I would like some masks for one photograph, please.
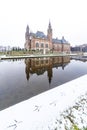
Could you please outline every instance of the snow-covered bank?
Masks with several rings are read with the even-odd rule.
[[[55,122],[55,126],[54,128],[58,130],[87,130],[87,93],[83,94],[85,95],[82,95],[79,97],[77,99],[73,105],[73,106],[70,107],[66,110],[62,112],[58,118],[56,118]]]
[[[0,111],[0,130],[50,130],[48,129],[53,130],[57,129],[65,130],[65,126],[64,121],[68,126],[69,127],[70,123],[72,126],[72,121],[71,123],[65,119],[63,115],[67,115],[67,117],[69,116],[65,113],[69,113],[71,107],[74,110],[73,106],[77,106],[75,104],[79,96],[80,98],[82,94],[83,95],[86,95],[87,89],[87,75],[84,75],[84,76],[57,87],[48,91],[38,95],[28,100],[22,102],[13,106],[2,111]],[[79,113],[77,112],[76,116],[79,117]],[[78,111],[80,109],[79,107]],[[83,107],[83,105],[81,106]],[[83,108],[81,109],[83,110]],[[86,109],[85,107],[84,109]],[[62,123],[61,121],[62,119]],[[78,122],[78,119],[77,120]],[[76,124],[76,121],[75,122]]]

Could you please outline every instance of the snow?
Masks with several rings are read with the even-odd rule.
[[[77,113],[77,109],[75,109],[77,103],[77,99],[79,103],[80,102],[79,100],[81,100],[86,98],[87,86],[87,75],[85,75],[81,77],[64,84],[55,88],[38,95],[32,98],[17,104],[4,110],[0,111],[0,130],[50,130],[48,129],[53,130],[58,127],[58,129],[62,129],[61,130],[65,129],[65,124],[67,124],[70,128],[72,124],[68,118],[67,117],[65,121],[65,116],[68,117],[71,110],[72,110],[73,115],[77,116],[74,118],[72,119],[80,126],[78,127],[82,127],[81,122],[79,118],[80,112],[79,114],[79,110],[80,108],[83,112],[83,106],[82,104],[82,110],[80,106]],[[86,117],[86,115],[83,115],[83,120],[85,123]],[[87,104],[85,99],[84,106]],[[85,106],[84,108],[84,110],[87,111],[86,107]],[[78,98],[81,97],[83,98]],[[81,107],[81,103],[80,104]],[[75,107],[73,107],[74,105]],[[82,103],[83,104],[83,101]],[[87,122],[86,123],[87,125]]]

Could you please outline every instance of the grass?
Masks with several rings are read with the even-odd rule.
[[[77,125],[74,124],[71,130],[80,130]]]
[[[10,51],[6,52],[0,52],[0,55],[13,56],[19,56],[31,54],[31,52],[27,51]]]
[[[10,51],[4,52],[0,52],[0,55],[13,56],[23,56],[32,54],[37,55],[42,55],[44,54],[39,51],[28,51],[24,50],[20,50],[18,51]],[[47,55],[51,55],[49,54],[54,55],[58,55],[56,54],[60,55],[63,53],[59,52],[52,52],[54,53],[50,52],[45,54]]]

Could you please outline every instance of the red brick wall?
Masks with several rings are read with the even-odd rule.
[[[62,52],[62,51],[66,52],[70,52],[70,44],[66,44],[65,43],[63,44],[62,44],[58,43],[60,44],[53,43],[53,47],[54,51]]]
[[[36,38],[32,38],[31,43],[31,49],[37,49],[36,48],[36,43],[39,43],[39,48],[37,48],[38,49],[44,49],[42,48],[51,49],[52,47],[52,42],[51,44],[48,40],[44,39]],[[44,45],[44,47],[41,47],[41,43],[45,44]],[[48,44],[48,48],[46,48],[46,44]]]

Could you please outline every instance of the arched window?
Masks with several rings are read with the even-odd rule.
[[[42,44],[41,42],[41,48],[45,47],[44,46],[43,42]]]
[[[48,48],[48,44],[46,44],[46,48]]]
[[[36,43],[36,47],[39,47],[39,43]]]

